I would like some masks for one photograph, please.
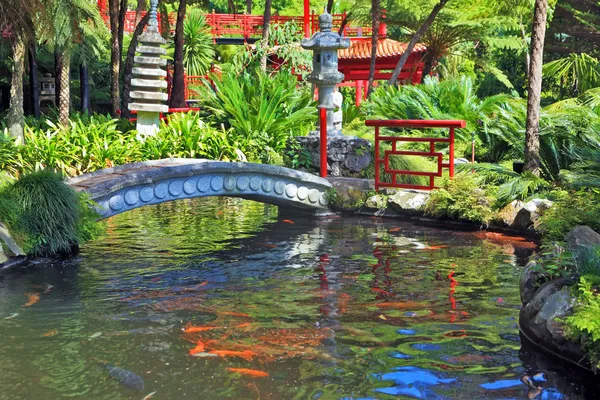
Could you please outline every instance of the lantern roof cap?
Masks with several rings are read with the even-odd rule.
[[[304,49],[313,50],[330,50],[345,49],[350,47],[350,39],[341,37],[337,32],[332,32],[333,18],[329,13],[326,12],[319,16],[320,32],[316,32],[312,37],[301,41],[301,44]]]

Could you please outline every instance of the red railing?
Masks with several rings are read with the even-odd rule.
[[[246,39],[253,38],[258,38],[262,35],[263,19],[263,15],[233,14],[207,13],[206,18],[207,25],[211,28],[211,33],[214,39],[223,37],[242,38]],[[281,16],[275,15],[270,19],[273,25],[283,24],[286,22],[295,21],[300,29],[304,29],[304,20],[303,16]],[[352,37],[363,36],[370,36],[372,32],[371,27],[354,27],[346,25],[344,29],[344,36]],[[125,14],[124,31],[131,34],[135,29],[137,24],[135,11],[127,11]],[[309,17],[309,25],[310,33],[314,33],[318,31],[319,27],[317,14],[313,12]],[[334,30],[338,30],[346,16],[346,13],[333,15],[333,24]],[[171,31],[175,30],[176,17],[176,13],[172,13],[168,17]],[[108,12],[100,12],[107,25],[108,23]],[[158,14],[159,28],[162,26],[160,22],[160,14]],[[138,16],[141,18],[146,14],[143,12]]]
[[[375,190],[386,187],[431,190],[435,188],[435,177],[442,177],[443,168],[448,168],[450,178],[454,177],[454,152],[455,128],[466,128],[466,122],[461,120],[367,120],[365,125],[375,127]],[[433,172],[405,170],[395,170],[390,167],[389,159],[392,155],[408,156],[435,157],[437,162],[437,171]],[[449,128],[449,138],[426,137],[407,137],[383,136],[380,132],[381,127],[396,128]],[[397,175],[429,176],[429,186],[400,183],[397,182]],[[398,150],[397,142],[429,143],[429,151],[418,151]],[[443,153],[436,151],[435,147],[436,143],[448,143],[448,162],[443,162]],[[391,175],[391,182],[382,182],[380,169],[383,165],[383,173]],[[384,150],[382,159],[381,154],[381,143],[391,143],[391,150]]]

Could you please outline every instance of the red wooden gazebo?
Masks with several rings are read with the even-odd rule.
[[[344,81],[337,86],[344,87],[356,87],[356,105],[359,106],[366,97],[370,65],[372,44],[370,37],[351,38],[351,46],[338,52],[339,69],[345,76]],[[379,39],[377,43],[375,81],[385,80],[389,79],[400,58],[407,48],[407,44],[393,40],[387,37],[387,25],[382,22],[379,32]],[[408,83],[417,84],[421,82],[424,64],[422,60],[427,48],[421,44],[417,44],[414,48],[399,76],[400,83]]]

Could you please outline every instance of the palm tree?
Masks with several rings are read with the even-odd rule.
[[[569,97],[574,97],[585,92],[590,89],[595,88],[600,86],[600,65],[599,60],[585,53],[578,54],[572,53],[566,57],[546,63],[542,68],[543,76],[547,78],[552,78],[560,82],[562,87],[564,83],[570,84],[572,90]]]
[[[111,95],[111,114],[116,117],[120,108],[120,84],[121,52],[123,40],[123,32],[125,13],[127,9],[127,0],[108,0],[109,10],[109,16],[111,36],[111,85],[110,89]]]
[[[543,54],[548,8],[548,0],[536,0],[534,14],[531,41],[531,45],[529,77],[526,127],[525,150],[525,161],[524,170],[529,171],[537,177],[540,173],[540,143],[539,134],[541,93],[542,87],[542,76]]]
[[[184,30],[183,63],[188,75],[197,76],[204,75],[209,71],[215,55],[215,49],[213,45],[213,41],[210,29],[206,23],[206,19],[204,14],[200,9],[195,9],[187,15],[184,24]]]
[[[180,0],[178,9],[174,43],[175,41],[174,64],[173,82],[169,102],[169,106],[172,108],[182,108],[186,106],[185,99],[185,72],[183,63],[184,53],[183,55],[184,39],[184,20],[186,12],[186,8],[187,0]]]
[[[70,109],[70,71],[72,51],[74,47],[74,40],[81,41],[84,47],[86,36],[91,42],[100,43],[106,29],[96,5],[86,0],[50,0],[48,18],[40,20],[39,27],[40,39],[51,44],[54,48],[55,53],[60,61],[57,66],[58,106],[59,122],[65,125],[68,121]]]
[[[433,23],[435,19],[438,14],[444,7],[449,0],[439,0],[439,3],[435,5],[431,12],[427,18],[413,36],[395,68],[390,79],[389,78],[388,84],[393,85],[395,84],[403,68],[411,54],[414,47],[419,41],[423,35],[429,28]]]
[[[11,47],[12,56],[11,77],[10,104],[7,116],[7,123],[10,135],[15,137],[18,143],[23,143],[24,139],[23,134],[24,119],[23,98],[23,75],[25,68],[25,54],[27,45],[31,40],[34,35],[33,28],[33,18],[37,13],[42,11],[41,3],[36,0],[2,0],[0,3],[0,32],[9,31],[10,33],[9,39]]]
[[[380,0],[372,0],[372,29],[371,50],[371,54],[370,67],[368,79],[368,90],[367,97],[371,97],[370,96],[373,90],[375,74],[376,70],[377,48],[379,37],[379,29],[381,21],[381,13]]]

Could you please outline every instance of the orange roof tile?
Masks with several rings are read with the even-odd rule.
[[[342,49],[338,51],[338,59],[371,59],[371,38],[352,39],[349,49]],[[400,42],[387,38],[383,38],[378,40],[377,49],[377,58],[392,57],[402,55],[407,47],[407,43]],[[413,49],[412,53],[422,52],[426,50],[425,44],[417,44]]]

